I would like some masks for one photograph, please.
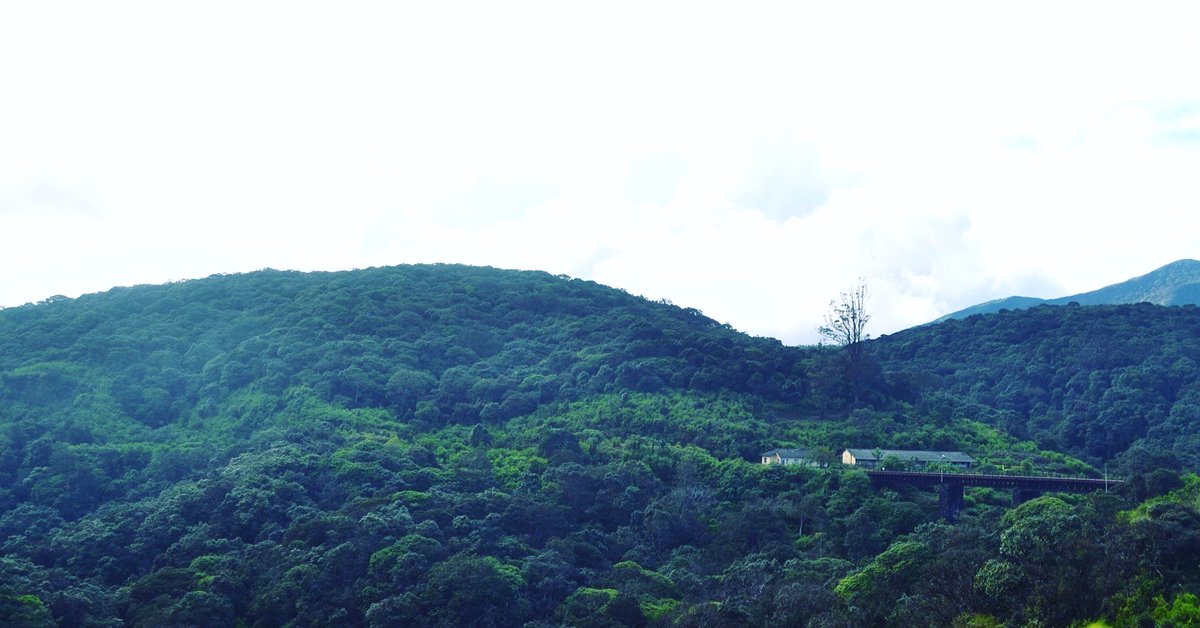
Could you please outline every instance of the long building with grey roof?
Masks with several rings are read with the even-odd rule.
[[[970,469],[976,460],[963,452],[953,451],[903,450],[850,448],[842,452],[842,460],[844,464],[860,466],[866,468],[881,468],[884,464],[885,459],[894,458],[901,462],[907,463],[918,467],[922,467],[934,464],[946,464],[963,469]]]

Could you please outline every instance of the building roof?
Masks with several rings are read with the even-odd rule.
[[[777,454],[782,458],[807,458],[811,457],[811,449],[796,448],[792,449],[773,449],[760,455],[763,457],[769,457]]]
[[[902,460],[910,460],[927,463],[945,462],[950,463],[975,463],[974,459],[965,453],[957,451],[900,450],[880,449],[865,449],[851,448],[847,450],[858,461],[881,461],[889,456],[893,456]]]

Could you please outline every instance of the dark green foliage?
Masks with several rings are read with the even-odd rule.
[[[1039,621],[1060,624],[1101,616],[1125,624],[1191,618],[1200,577],[1200,524],[1192,450],[1198,451],[1196,368],[1189,361],[1199,326],[1193,311],[1145,307],[1041,310],[918,330],[870,343],[869,377],[854,391],[829,352],[747,337],[698,313],[565,277],[453,266],[413,266],[340,273],[260,273],[130,289],[0,311],[0,616],[19,625],[483,625],[904,625]],[[1120,494],[1038,499],[1006,514],[1007,494],[971,491],[959,525],[938,523],[935,493],[874,488],[865,474],[835,464],[843,446],[964,449],[993,471],[1006,467],[1095,474],[1095,467],[1021,439],[1025,437],[1131,473]],[[759,466],[758,453],[777,446],[811,446],[831,468]]]

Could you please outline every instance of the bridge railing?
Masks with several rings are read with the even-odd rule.
[[[987,474],[963,472],[955,473],[936,471],[898,471],[882,469],[883,470],[866,470],[868,476],[874,479],[926,485],[947,484],[1000,487],[1022,487],[1041,490],[1088,490],[1113,488],[1123,484],[1122,480],[1114,478],[1093,478],[1074,476],[1046,476]]]
[[[951,469],[937,469],[933,470],[927,469],[899,469],[871,468],[861,467],[867,471],[883,471],[901,473],[917,473],[951,475],[979,475],[1028,478],[1028,477],[1045,478],[1080,479],[1086,479],[1107,480],[1113,482],[1123,482],[1122,478],[1104,476],[1092,477],[1056,472],[1039,472],[1035,470],[1033,476],[1024,470],[1010,469],[1001,469],[997,472],[990,471],[985,473],[972,469],[963,469],[958,467]]]

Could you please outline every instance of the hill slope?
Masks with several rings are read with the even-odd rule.
[[[1162,305],[1200,304],[1200,261],[1185,259],[1170,263],[1145,275],[1089,292],[1052,299],[1043,299],[1034,297],[1014,296],[982,303],[941,317],[936,322],[965,318],[975,314],[995,313],[1005,309],[1023,309],[1042,304],[1053,305],[1064,305],[1074,302],[1084,305],[1134,304],[1144,302]]]

